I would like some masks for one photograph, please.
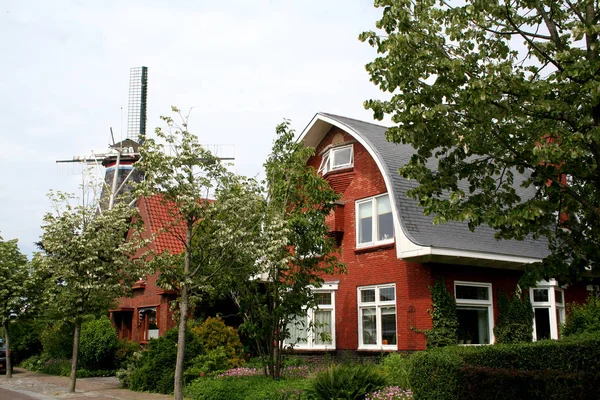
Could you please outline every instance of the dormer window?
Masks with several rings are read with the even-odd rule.
[[[353,148],[352,144],[347,146],[343,146],[332,148],[323,154],[321,164],[318,172],[324,175],[331,171],[347,168],[353,167]]]

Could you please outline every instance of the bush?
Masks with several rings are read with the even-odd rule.
[[[243,352],[243,347],[236,329],[228,326],[219,318],[208,317],[200,326],[192,328],[193,332],[197,335],[203,348],[207,352],[221,348],[224,352],[228,361],[228,368],[234,368],[244,365]]]
[[[157,339],[152,339],[145,350],[141,352],[139,357],[136,357],[127,370],[119,372],[119,377],[123,385],[128,384],[131,389],[137,391],[144,391],[168,394],[172,393],[177,352],[177,341],[178,333],[176,328],[166,332],[163,336]],[[200,353],[201,346],[197,336],[190,331],[186,331],[186,349],[184,363],[184,368],[189,367],[190,361]]]
[[[532,322],[534,318],[534,311],[528,297],[515,295],[511,299],[506,295],[500,294],[498,297],[498,303],[499,315],[498,322],[494,329],[496,343],[510,343],[531,342],[533,337],[533,327]]]
[[[412,367],[410,370],[409,379],[412,390],[416,398],[426,400],[449,399],[458,399],[458,373],[463,363],[460,357],[453,351],[455,348],[436,349],[424,352],[415,353],[411,358]]]
[[[73,328],[70,324],[59,322],[43,331],[40,338],[43,350],[44,358],[49,359],[70,359],[72,355],[73,339]]]
[[[574,335],[589,332],[587,333],[600,332],[600,299],[594,296],[590,296],[585,304],[582,305],[574,304],[569,305],[569,309],[567,314],[566,321],[561,333],[565,336]]]
[[[432,308],[430,311],[432,322],[432,328],[421,332],[425,334],[428,349],[453,345],[457,345],[457,337],[458,321],[456,311],[456,303],[454,297],[448,292],[444,279],[438,278],[433,286],[429,288],[432,300]]]
[[[397,353],[391,353],[391,354],[382,359],[380,366],[388,378],[388,383],[391,385],[397,386],[403,389],[411,389],[409,377],[411,365],[410,357],[406,355]]]
[[[98,319],[89,321],[82,324],[79,351],[79,367],[90,370],[109,370],[115,368],[115,354],[119,345],[117,333],[107,316]]]
[[[301,399],[309,383],[306,379],[299,380],[283,379],[277,381],[263,375],[252,375],[254,376],[232,377],[224,377],[202,378],[196,380],[186,387],[185,392],[185,396],[195,400],[220,400],[224,399],[233,400],[288,400]]]
[[[547,399],[560,400],[583,399],[600,399],[600,375],[581,372],[577,373],[552,370],[527,371],[512,369],[505,369],[482,367],[465,367],[460,370],[460,379],[462,383],[460,400],[475,400],[483,398],[487,400]]]
[[[42,353],[42,344],[40,340],[41,332],[46,329],[47,324],[43,320],[27,319],[19,319],[9,325],[10,342],[10,346],[13,353],[13,360],[15,364],[17,364],[30,357]]]
[[[115,355],[115,366],[118,368],[126,368],[128,363],[132,360],[132,358],[135,353],[140,351],[140,344],[132,341],[120,339],[118,342],[118,346]]]
[[[383,388],[387,385],[386,376],[373,365],[332,365],[315,376],[312,381],[308,393],[311,398],[324,400],[337,399],[363,399],[367,394]]]
[[[474,376],[480,373],[491,386],[496,388],[519,387],[519,391],[513,393],[509,390],[501,390],[494,394],[495,399],[530,398],[579,398],[579,393],[596,393],[600,368],[600,334],[592,335],[588,334],[554,341],[549,340],[532,343],[475,347],[452,347],[417,353],[411,356],[412,368],[410,374],[410,380],[415,397],[419,399],[462,399],[468,391],[475,390],[473,385],[477,385]],[[541,389],[554,373],[557,377],[557,382],[547,391]],[[476,398],[489,398],[484,395]],[[543,370],[551,371],[546,374]]]

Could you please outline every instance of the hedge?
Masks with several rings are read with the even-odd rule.
[[[558,341],[541,341],[533,343],[506,345],[458,347],[454,346],[417,353],[411,357],[412,368],[410,372],[410,380],[415,399],[465,399],[469,392],[478,396],[482,390],[493,393],[492,397],[485,396],[477,398],[510,399],[539,399],[600,398],[597,394],[600,386],[600,334],[565,338]]]

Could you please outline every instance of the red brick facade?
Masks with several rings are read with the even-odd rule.
[[[425,349],[426,343],[424,335],[414,331],[431,328],[431,319],[428,311],[431,307],[431,297],[428,287],[434,283],[436,277],[444,278],[450,293],[454,293],[455,281],[474,282],[491,284],[491,297],[494,321],[498,318],[497,299],[498,293],[514,293],[522,271],[459,265],[408,262],[398,258],[396,250],[398,231],[394,243],[365,248],[357,247],[355,201],[367,198],[388,192],[383,176],[375,161],[364,146],[347,132],[333,125],[317,147],[315,155],[308,160],[310,167],[319,168],[324,153],[334,146],[352,143],[354,152],[353,167],[331,171],[325,175],[332,188],[341,194],[340,204],[334,213],[327,218],[328,225],[338,239],[341,252],[340,257],[347,267],[347,274],[326,277],[325,281],[340,281],[335,296],[335,350],[359,350],[359,324],[358,287],[371,285],[396,284],[396,318],[397,350],[405,351]],[[565,289],[565,302],[583,302],[587,294],[584,285]]]

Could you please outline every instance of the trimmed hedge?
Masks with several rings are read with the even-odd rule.
[[[288,400],[305,398],[303,396],[309,382],[307,379],[290,379],[274,380],[263,375],[255,375],[257,376],[233,377],[223,377],[203,378],[197,379],[185,388],[185,396],[195,400],[220,400],[224,399],[231,400]]]
[[[600,335],[587,335],[565,338],[558,341],[542,341],[524,344],[464,347],[453,346],[414,354],[411,358],[410,382],[416,399],[464,399],[471,392],[479,398],[502,399],[556,399],[581,398],[581,392],[593,399],[600,386]],[[493,397],[481,395],[482,388],[486,386]],[[556,377],[556,382],[548,383]]]

